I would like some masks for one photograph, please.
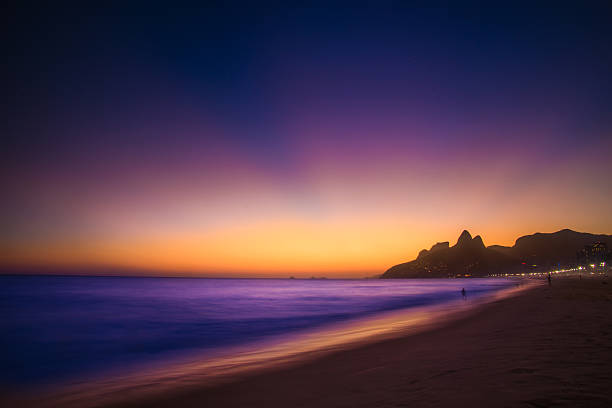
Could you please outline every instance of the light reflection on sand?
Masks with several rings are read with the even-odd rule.
[[[111,375],[96,380],[74,381],[40,397],[34,402],[38,406],[73,406],[84,407],[115,403],[138,397],[152,396],[159,393],[199,386],[213,385],[233,380],[254,370],[269,369],[319,357],[332,352],[355,347],[365,343],[414,333],[438,326],[474,311],[476,307],[511,296],[541,283],[532,281],[477,298],[449,302],[442,304],[386,312],[364,319],[358,319],[296,334],[276,337],[272,340],[227,349],[223,352],[196,354],[188,358],[130,372]]]

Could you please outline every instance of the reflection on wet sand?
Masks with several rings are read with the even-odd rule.
[[[356,319],[297,334],[275,337],[274,339],[226,349],[222,352],[193,354],[189,357],[155,366],[103,377],[96,380],[75,381],[60,388],[62,390],[46,394],[34,402],[38,406],[96,406],[129,400],[133,398],[179,390],[195,386],[213,385],[234,380],[255,370],[269,369],[319,357],[332,352],[387,338],[407,335],[435,327],[474,311],[477,307],[518,293],[541,283],[532,281],[477,298],[471,298],[466,302],[461,299],[443,304],[386,312],[364,319]]]

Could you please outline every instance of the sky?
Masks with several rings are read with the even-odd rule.
[[[290,6],[262,2],[213,4],[203,8],[166,8],[162,6],[74,9],[8,9],[3,18],[4,66],[3,70],[0,228],[0,269],[11,272],[36,271],[214,276],[292,276],[362,277],[382,273],[392,265],[413,259],[420,250],[440,241],[455,241],[463,229],[482,236],[486,245],[512,245],[520,235],[565,229],[612,234],[612,25],[612,7],[603,2],[565,6],[514,2],[503,7],[464,2],[458,4],[379,2],[313,3]]]

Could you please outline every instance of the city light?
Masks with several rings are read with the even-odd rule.
[[[587,269],[583,266],[576,266],[578,267],[571,268],[561,269],[542,272],[521,272],[511,273],[489,274],[488,277],[519,277],[536,278],[545,277],[549,275],[557,275],[564,274],[568,275],[574,272],[581,272]],[[593,270],[597,266],[605,267],[606,263],[602,262],[598,265],[592,264],[590,265]],[[599,274],[604,274],[607,270],[603,269],[599,270]],[[589,274],[594,274],[596,273],[590,270]]]

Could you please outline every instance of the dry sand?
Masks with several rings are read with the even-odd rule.
[[[154,399],[130,401],[129,406],[180,407],[501,407],[552,407],[561,406],[612,407],[612,284],[603,284],[601,278],[568,278],[553,280],[552,287],[540,286],[517,297],[501,300],[482,308],[476,313],[433,330],[401,338],[386,340],[333,354],[295,366],[255,373],[231,383],[158,396]]]

